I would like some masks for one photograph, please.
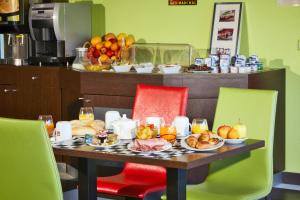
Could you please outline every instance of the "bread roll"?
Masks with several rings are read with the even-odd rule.
[[[85,126],[81,127],[73,127],[72,130],[72,135],[75,136],[84,136],[86,134],[96,135],[97,131],[94,129],[90,127],[86,127]]]
[[[88,125],[91,127],[97,131],[97,132],[102,131],[104,130],[105,126],[105,125],[104,121],[100,120],[94,120]]]

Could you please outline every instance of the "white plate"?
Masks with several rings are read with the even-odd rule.
[[[128,149],[134,152],[141,153],[155,153],[165,151],[170,149],[171,147],[172,149],[172,144],[168,143],[165,145],[163,149],[155,151],[140,151],[133,148],[134,144],[134,142],[130,142],[127,146]]]
[[[115,146],[120,144],[120,140],[118,139],[116,143],[109,145],[104,146],[106,145],[100,145],[90,144],[86,144],[93,147],[103,148],[107,148]]]
[[[185,141],[187,137],[190,137],[188,136],[186,137],[181,140],[181,146],[187,149],[195,151],[211,151],[219,148],[223,146],[224,144],[224,139],[216,135],[214,135],[214,137],[219,139],[220,141],[219,143],[215,145],[210,148],[202,149],[193,148],[188,145]]]
[[[244,141],[248,139],[249,138],[243,138],[241,139],[225,139],[225,143],[230,144],[240,144],[244,142]]]

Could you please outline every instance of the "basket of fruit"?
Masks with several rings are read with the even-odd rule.
[[[116,36],[116,35],[112,33],[108,33],[102,37],[97,35],[91,38],[91,40],[85,43],[84,47],[88,48],[87,56],[90,60],[90,64],[86,65],[85,68],[88,71],[97,71],[110,70],[112,63],[117,63],[124,62],[124,56],[128,54],[123,52],[128,52],[131,46],[134,44],[135,40],[133,36],[125,33],[121,33]]]

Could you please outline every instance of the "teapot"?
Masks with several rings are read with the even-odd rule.
[[[113,122],[112,123],[113,130],[115,134],[117,134],[119,139],[133,139],[135,136],[136,129],[137,125],[137,121],[130,119],[129,120],[126,116],[126,114],[123,114],[122,118]]]

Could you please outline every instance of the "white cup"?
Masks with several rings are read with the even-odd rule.
[[[60,121],[56,123],[56,127],[54,133],[55,141],[60,142],[60,141],[71,140],[72,138],[72,130],[71,123],[68,121]]]
[[[164,123],[164,119],[161,117],[147,117],[146,119],[146,123],[149,124],[153,124],[156,129],[158,130],[158,134],[159,134],[161,125]]]
[[[176,128],[177,136],[179,137],[183,137],[188,135],[189,133],[189,127],[191,127],[191,123],[190,125],[188,117],[184,116],[179,116],[175,117],[175,118],[173,122],[173,124]]]
[[[108,129],[113,129],[112,125],[112,121],[113,122],[117,120],[121,119],[121,116],[119,112],[117,111],[107,111],[105,114],[105,128]]]

